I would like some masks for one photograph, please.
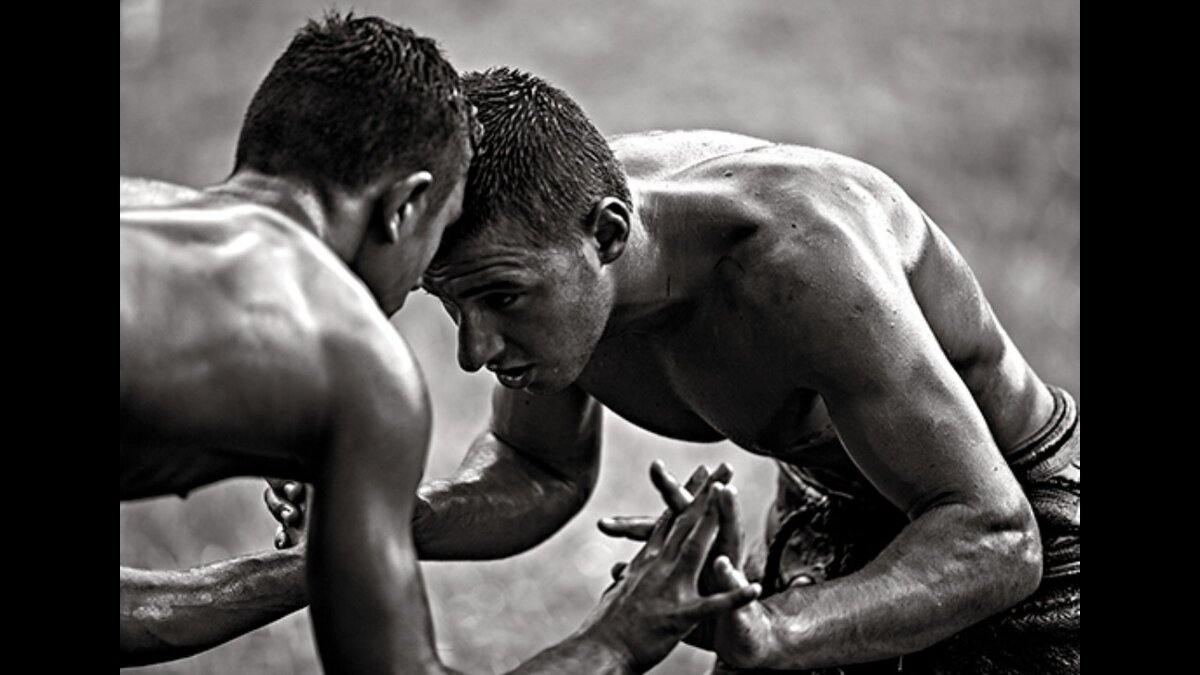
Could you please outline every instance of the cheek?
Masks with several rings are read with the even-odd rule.
[[[595,294],[587,294],[573,299],[569,304],[565,304],[562,319],[558,322],[561,332],[560,338],[564,345],[570,344],[573,357],[579,352],[590,351],[602,333],[604,325],[603,304],[600,298]]]

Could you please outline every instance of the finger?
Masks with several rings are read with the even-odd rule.
[[[272,489],[282,494],[283,490],[287,483],[293,482],[285,479],[273,478],[266,478],[265,480]]]
[[[287,503],[280,499],[278,493],[274,489],[269,487],[263,492],[264,501],[268,509],[277,520],[279,519],[279,512]]]
[[[707,551],[716,533],[719,521],[712,499],[713,489],[705,487],[696,497],[695,501],[677,516],[663,548],[663,554],[679,561],[677,567],[693,570],[698,569],[703,565],[703,561],[707,556]],[[698,561],[695,557],[702,545],[704,551]],[[689,541],[691,544],[684,548]]]
[[[284,484],[282,492],[285,498],[294,504],[303,505],[306,490],[304,483],[293,481],[289,481]]]
[[[690,494],[695,495],[708,480],[710,475],[706,466],[700,464],[686,482],[685,488]]]
[[[701,492],[702,497],[698,496],[697,500],[703,499],[707,502],[705,508],[691,532],[682,542],[677,557],[678,563],[677,572],[685,573],[694,586],[698,581],[720,530],[720,518],[717,503],[718,492],[724,486],[717,484]]]
[[[668,509],[656,522],[653,530],[643,550],[647,553],[657,553],[661,551],[672,529],[676,519]]]
[[[727,485],[717,493],[717,504],[720,520],[720,526],[716,542],[713,549],[715,553],[727,556],[730,560],[741,562],[742,533],[736,487]]]
[[[723,462],[713,471],[709,481],[714,482],[729,483],[733,476],[733,470],[727,463]]]
[[[749,604],[760,596],[762,589],[760,584],[754,583],[736,589],[701,598],[687,606],[682,613],[687,620],[694,621],[700,621],[718,615],[724,614]]]
[[[727,556],[718,556],[713,565],[714,569],[715,587],[717,591],[730,591],[748,585],[749,583],[742,570],[737,568]]]
[[[281,550],[290,547],[291,545],[290,539],[286,530],[281,526],[276,531],[274,539],[274,544],[276,549]]]
[[[619,581],[624,575],[625,571],[629,563],[621,561],[614,564],[610,571],[613,581]]]
[[[279,498],[279,493],[275,490],[268,488],[264,493],[264,500],[269,510],[278,522],[284,525],[293,527],[300,526],[302,514],[298,507],[290,503]]]
[[[629,539],[637,541],[646,541],[652,533],[657,522],[654,518],[642,516],[630,517],[614,516],[600,519],[597,524],[600,531],[609,536]]]
[[[675,513],[683,511],[692,500],[692,495],[683,488],[675,478],[665,467],[661,461],[655,460],[651,467],[651,480],[660,493],[668,507]]]

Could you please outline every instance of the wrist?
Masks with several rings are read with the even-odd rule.
[[[607,630],[597,623],[582,629],[568,638],[568,642],[574,643],[576,650],[587,654],[589,658],[587,662],[597,664],[596,672],[613,673],[644,673],[646,668],[638,667],[636,659],[624,640],[615,631]]]
[[[788,642],[782,633],[796,628],[795,623],[786,624],[776,620],[776,614],[771,606],[761,601],[756,601],[750,605],[735,611],[733,615],[724,620],[714,643],[715,650],[721,661],[739,669],[762,669],[795,670],[797,665],[789,662],[788,651],[782,647]]]

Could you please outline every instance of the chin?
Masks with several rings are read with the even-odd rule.
[[[581,373],[561,367],[554,369],[543,377],[536,377],[524,390],[534,395],[548,395],[558,393],[568,388],[577,381]]]
[[[554,382],[534,381],[524,388],[523,392],[536,396],[550,395],[558,393],[567,388],[568,384],[563,384]]]

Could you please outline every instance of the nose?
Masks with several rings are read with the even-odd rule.
[[[475,372],[500,355],[503,349],[503,340],[497,331],[491,329],[483,322],[463,316],[460,323],[458,334],[458,359],[461,368],[468,372]]]

